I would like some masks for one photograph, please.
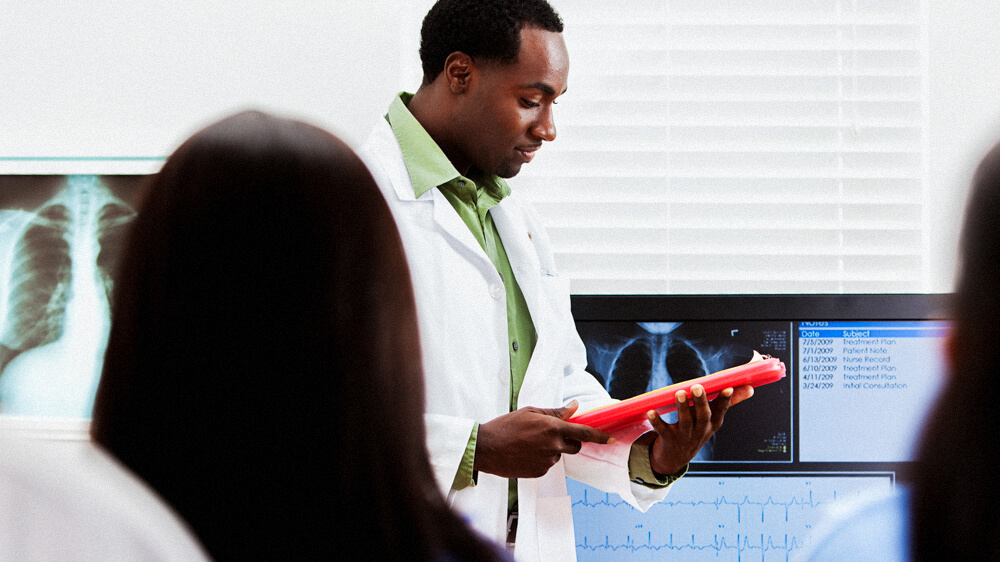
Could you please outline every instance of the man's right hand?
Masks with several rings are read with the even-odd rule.
[[[563,453],[574,454],[580,451],[583,442],[606,444],[615,441],[609,434],[591,427],[566,421],[576,413],[578,404],[575,400],[563,407],[552,409],[524,407],[479,425],[474,462],[474,470],[509,478],[534,478],[542,476],[558,461]]]

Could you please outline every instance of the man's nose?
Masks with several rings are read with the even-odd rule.
[[[556,129],[553,118],[551,105],[548,105],[540,114],[537,121],[533,125],[530,131],[532,135],[548,142],[555,140],[556,136]]]

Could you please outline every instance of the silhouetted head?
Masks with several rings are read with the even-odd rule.
[[[911,540],[916,560],[975,559],[1000,559],[1000,543],[996,539],[1000,526],[1000,487],[995,476],[1000,469],[1000,416],[995,402],[1000,384],[1000,315],[1000,149],[999,145],[988,153],[978,168],[968,200],[961,234],[959,275],[953,306],[954,327],[948,347],[948,379],[929,418],[921,441],[912,510],[914,527]]]
[[[247,111],[209,126],[181,145],[152,179],[122,260],[112,329],[94,413],[93,437],[142,477],[180,513],[216,559],[277,558],[300,559],[317,555],[364,553],[378,559],[433,558],[443,547],[455,551],[453,534],[468,533],[447,509],[434,483],[424,443],[423,388],[414,303],[406,259],[389,209],[365,166],[343,142],[315,126]]]

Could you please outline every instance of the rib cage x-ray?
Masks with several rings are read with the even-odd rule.
[[[590,370],[603,384],[613,398],[625,399],[676,383],[710,374],[727,366],[724,358],[734,354],[726,351],[700,351],[682,337],[676,337],[671,333],[681,325],[675,322],[640,322],[635,324],[640,328],[636,333],[613,343],[605,342],[601,345],[590,344]],[[714,444],[710,439],[693,460],[709,460],[713,458]],[[676,412],[666,415],[667,422],[676,422]]]
[[[588,370],[614,398],[624,399],[741,364],[750,360],[754,350],[780,358],[788,364],[790,358],[786,342],[789,326],[770,322],[648,322],[577,321],[577,328],[587,348]],[[787,445],[791,430],[789,380],[759,388],[747,406],[733,408],[726,414],[726,423],[700,451],[694,460],[729,462],[788,460],[790,455]],[[665,415],[668,422],[676,421],[676,412]],[[774,334],[786,334],[784,340]]]
[[[0,414],[28,416],[90,417],[110,325],[110,306],[115,265],[135,210],[127,201],[137,190],[139,176],[0,176]]]

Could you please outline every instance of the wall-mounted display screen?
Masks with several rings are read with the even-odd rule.
[[[693,296],[573,296],[573,311],[588,354],[588,369],[615,398],[625,398],[746,362],[755,350],[784,361],[788,377],[757,389],[753,398],[730,409],[722,428],[696,457],[687,474],[662,501],[643,515],[617,498],[570,480],[579,560],[796,560],[809,549],[814,530],[830,509],[891,491],[897,480],[905,480],[923,417],[936,394],[943,372],[941,352],[948,327],[945,295],[739,295]]]

